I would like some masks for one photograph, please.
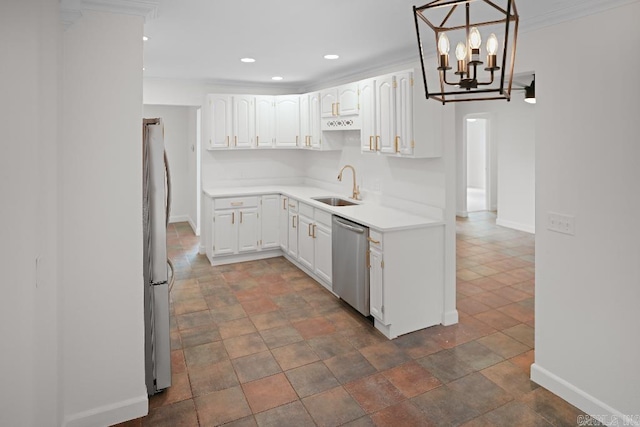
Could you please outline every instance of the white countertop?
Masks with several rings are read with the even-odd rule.
[[[336,197],[348,199],[345,195],[336,194],[330,191],[315,187],[301,186],[284,186],[275,185],[271,186],[243,187],[204,189],[205,194],[213,198],[241,196],[255,196],[269,194],[282,194],[323,210],[380,231],[391,231],[444,225],[443,221],[406,212],[366,201],[357,201],[358,205],[348,206],[331,206],[312,199],[319,197]]]

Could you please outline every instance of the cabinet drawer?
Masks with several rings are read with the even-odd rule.
[[[294,199],[290,198],[288,199],[288,203],[289,211],[292,212],[298,212],[298,201]]]
[[[298,210],[301,216],[305,216],[311,219],[313,218],[314,212],[314,208],[311,206],[304,203],[299,203],[298,208]]]
[[[242,197],[222,198],[218,198],[214,200],[214,209],[227,209],[251,207],[258,207],[258,197],[254,196],[249,197]]]
[[[319,223],[327,226],[331,229],[331,223],[332,217],[331,213],[316,208],[315,211],[315,215],[314,217],[315,221]]]
[[[382,233],[381,234],[378,230],[370,229],[369,234],[369,243],[371,248],[376,248],[380,250],[384,249],[383,248],[383,244]]]

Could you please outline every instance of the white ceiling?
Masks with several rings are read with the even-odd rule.
[[[196,79],[222,84],[241,84],[270,87],[277,85],[302,88],[315,83],[332,80],[369,69],[418,58],[412,5],[419,6],[427,2],[412,0],[159,0],[158,18],[146,20],[145,33],[150,39],[145,44],[145,77]],[[517,8],[520,15],[520,33],[558,22],[593,13],[638,0],[517,0]],[[339,54],[341,59],[329,61],[323,58],[324,54]],[[241,57],[254,57],[256,63],[248,64],[240,62]],[[282,82],[272,82],[271,76],[283,76]],[[504,4],[504,0],[495,0],[499,4]]]

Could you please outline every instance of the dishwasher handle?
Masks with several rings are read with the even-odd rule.
[[[355,232],[361,234],[365,232],[365,229],[354,227],[351,225],[343,222],[336,218],[335,221],[336,223],[340,225],[340,226]]]

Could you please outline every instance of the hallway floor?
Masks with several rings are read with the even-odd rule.
[[[176,268],[176,282],[172,292],[172,346],[173,386],[150,399],[150,415],[120,426],[339,426],[435,426],[446,425],[493,426],[575,426],[579,410],[527,379],[534,356],[534,235],[495,226],[495,214],[481,211],[457,222],[457,304],[461,321],[457,325],[432,327],[388,341],[371,324],[282,257],[213,268],[198,251],[198,240],[185,222],[170,225],[168,247]]]

